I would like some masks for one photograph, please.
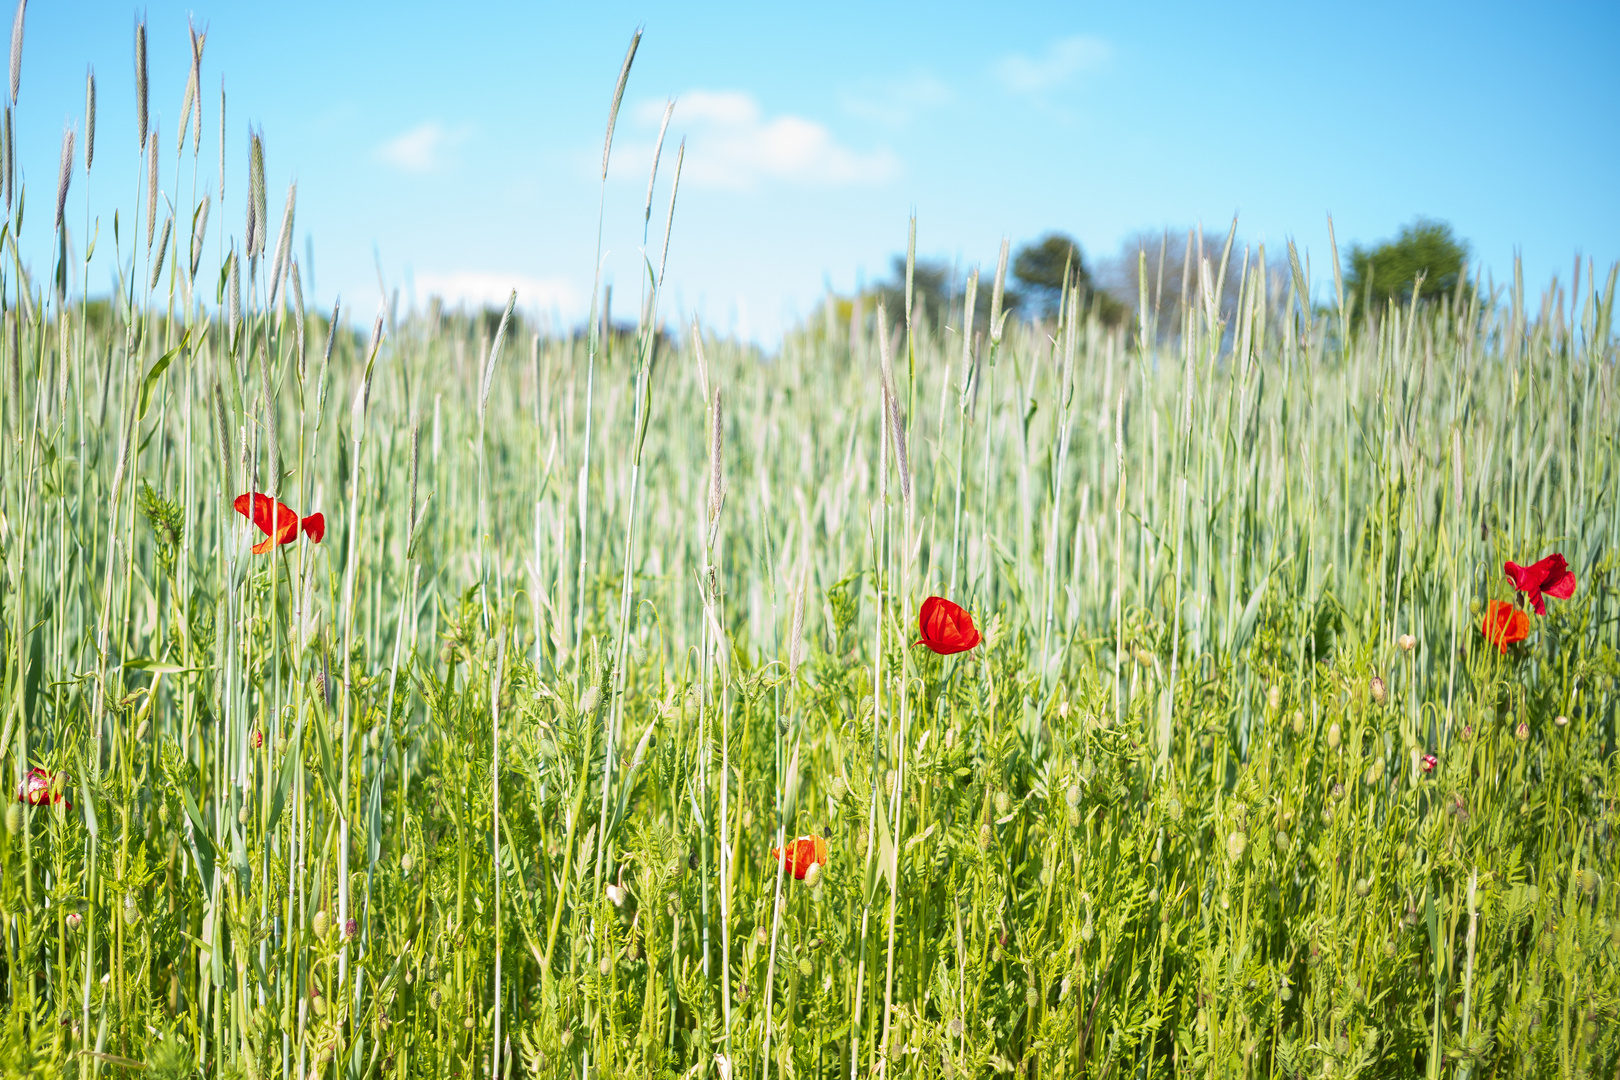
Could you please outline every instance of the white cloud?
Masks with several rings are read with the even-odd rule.
[[[871,80],[858,83],[840,96],[840,104],[847,113],[894,128],[903,127],[921,113],[950,103],[955,96],[947,85],[926,71],[918,70],[900,78],[888,80]]]
[[[749,190],[768,180],[827,187],[882,183],[898,174],[901,162],[893,152],[883,147],[863,152],[840,144],[825,124],[789,114],[766,116],[754,96],[740,91],[691,90],[678,98],[665,151],[667,156],[677,135],[684,134],[688,141],[682,183],[733,190]],[[644,127],[655,129],[662,116],[663,102],[649,101],[637,106],[636,117]],[[651,142],[644,147],[628,147],[625,163],[643,173],[650,162]]]
[[[1020,94],[1039,95],[1054,90],[1071,81],[1077,74],[1102,68],[1111,56],[1111,49],[1104,39],[1086,35],[1075,35],[1053,42],[1038,57],[1014,54],[1003,57],[992,66],[992,74],[1009,90]]]
[[[449,151],[465,139],[466,131],[460,128],[448,128],[436,121],[429,120],[379,145],[377,155],[380,160],[404,171],[421,173],[432,172],[445,164]]]
[[[517,290],[518,308],[542,313],[559,312],[566,318],[584,310],[584,293],[565,278],[540,278],[489,271],[457,271],[448,273],[418,272],[414,275],[415,293],[422,301],[437,295],[448,307],[503,307],[513,289]]]

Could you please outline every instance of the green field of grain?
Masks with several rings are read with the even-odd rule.
[[[1620,1064],[1620,910],[1614,885],[1620,632],[1615,270],[1589,266],[1543,289],[1476,276],[1440,301],[1375,307],[1294,250],[1236,247],[1226,231],[1196,237],[1182,273],[1144,281],[1127,325],[1104,324],[1094,298],[1072,290],[1054,322],[1003,314],[1004,265],[982,267],[952,310],[833,297],[771,354],[670,318],[650,262],[635,327],[544,334],[518,311],[308,310],[284,212],[267,201],[256,139],[245,196],[162,209],[151,182],[100,237],[122,267],[114,296],[70,288],[67,180],[86,147],[66,145],[51,268],[18,255],[26,198],[7,140],[0,530],[0,753],[8,795],[0,847],[0,1077],[420,1077],[1565,1077],[1613,1075]],[[918,614],[934,595],[962,605],[981,640],[946,656]],[[1503,571],[1557,553],[1568,561],[1540,595]],[[49,234],[51,190],[34,190],[27,229]],[[253,492],[292,516],[253,525]]]

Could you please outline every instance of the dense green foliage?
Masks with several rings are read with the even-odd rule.
[[[1220,283],[1195,279],[1170,332],[1129,336],[1070,298],[1062,324],[984,323],[984,348],[889,308],[790,335],[773,358],[703,334],[545,340],[445,313],[327,337],[264,238],[220,266],[127,248],[116,319],[0,269],[8,347],[0,460],[0,760],[17,791],[0,838],[0,1076],[568,1076],[1611,1076],[1620,1062],[1620,923],[1614,843],[1620,630],[1615,276],[1533,323],[1465,294],[1359,329],[1313,309],[1298,258],[1246,251],[1230,313]],[[1564,552],[1579,584],[1505,651],[1481,637],[1481,606],[1514,598],[1501,564]],[[326,518],[325,536],[252,553],[260,535],[231,505],[254,489]],[[945,659],[914,645],[919,603],[937,593],[968,606],[985,633],[979,648]],[[826,838],[827,864],[796,881],[770,851],[800,833]]]
[[[1419,219],[1402,228],[1396,239],[1368,248],[1354,245],[1349,254],[1345,290],[1362,312],[1381,312],[1390,302],[1409,306],[1414,299],[1431,300],[1455,294],[1465,284],[1467,244],[1455,237],[1448,223]]]

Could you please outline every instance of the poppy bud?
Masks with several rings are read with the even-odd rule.
[[[953,749],[957,739],[958,731],[957,726],[953,725],[946,730],[944,737],[944,745],[947,750]]]
[[[350,940],[357,936],[358,930],[358,925],[357,920],[353,918],[349,918],[344,924],[343,935],[345,940]]]
[[[1460,734],[1460,738],[1465,741],[1471,740],[1473,733],[1472,725],[1466,725]]]
[[[586,689],[579,699],[577,706],[577,712],[583,716],[589,716],[595,713],[601,699],[601,691],[595,684]]]
[[[82,921],[81,915],[77,912],[70,912],[66,917],[66,923],[69,930],[75,932],[80,928]]]
[[[768,935],[765,927],[761,925],[756,928],[756,937],[757,943],[761,946],[768,944]]]
[[[312,918],[311,928],[316,937],[324,940],[330,927],[330,919],[326,911],[320,910]]]
[[[888,769],[885,775],[884,783],[886,795],[891,796],[893,795],[896,783],[896,771],[893,769]]]
[[[137,742],[143,741],[148,733],[150,726],[149,720],[143,718],[137,726],[134,737]]]
[[[8,833],[12,836],[18,836],[22,831],[25,824],[25,812],[21,802],[14,802],[8,808],[6,814],[6,826]]]
[[[413,865],[413,860],[410,853],[406,852],[400,856],[400,867],[401,871],[408,874],[411,870]]]
[[[1529,737],[1529,728],[1527,722],[1520,721],[1515,730],[1515,736],[1516,740],[1522,743],[1527,741]]]
[[[980,825],[978,836],[978,843],[981,850],[988,850],[992,845],[994,837],[993,831],[991,827],[987,822]]]
[[[1560,728],[1567,726],[1569,720],[1567,716],[1561,714],[1554,718],[1554,725]]]
[[[1282,699],[1282,690],[1280,684],[1273,683],[1267,690],[1267,706],[1269,711],[1276,712],[1280,707]]]
[[[1358,897],[1366,897],[1369,893],[1372,885],[1368,879],[1363,877],[1358,879],[1355,885],[1355,890]]]
[[[1575,883],[1580,890],[1588,895],[1594,895],[1602,885],[1602,876],[1595,870],[1588,867],[1577,872],[1575,876]]]
[[[1327,734],[1327,742],[1330,749],[1336,750],[1340,747],[1342,736],[1342,732],[1339,724],[1334,723],[1330,725]]]
[[[1006,792],[998,790],[995,794],[993,800],[997,816],[1002,817],[1006,816],[1010,811],[1010,798]]]
[[[813,972],[813,966],[807,957],[802,957],[797,961],[797,966],[801,977],[809,977]]]
[[[806,885],[813,889],[819,886],[822,873],[822,865],[819,863],[811,863],[805,872],[803,879]]]
[[[440,1008],[442,1001],[442,994],[436,987],[429,995],[429,1001],[430,1009],[436,1011]],[[570,1040],[571,1032],[565,1032],[563,1040],[565,1047]]]
[[[463,1025],[465,1030],[470,1030],[474,1028],[475,1024],[475,1019],[470,1013],[464,1016]],[[611,968],[611,962],[608,957],[604,957],[602,963],[604,969],[602,973],[606,975]]]
[[[256,730],[252,733],[251,740],[251,744],[254,749],[258,749],[262,748],[264,742],[264,738],[262,730]]]
[[[606,885],[606,894],[608,899],[617,907],[622,906],[625,896],[625,890],[621,887],[611,882]]]
[[[1228,835],[1226,847],[1229,857],[1235,861],[1241,858],[1246,849],[1247,841],[1245,834],[1239,831],[1234,831]]]
[[[1364,776],[1365,782],[1369,785],[1375,785],[1383,778],[1384,772],[1384,765],[1382,761],[1374,761],[1368,768]]]
[[[1342,783],[1335,782],[1329,790],[1334,800],[1340,800],[1344,797],[1345,791],[1344,787]]]
[[[251,819],[251,815],[249,810],[245,805],[239,810],[238,817],[239,824],[245,825],[249,823]]]
[[[1418,643],[1416,637],[1409,633],[1404,633],[1398,638],[1397,642],[1398,646],[1403,652],[1410,653],[1414,651]]]
[[[1433,754],[1425,754],[1420,761],[1424,774],[1432,773],[1437,766],[1438,762],[1437,756]]]
[[[141,913],[137,905],[136,896],[132,893],[127,893],[123,902],[123,916],[126,924],[133,926],[138,924],[141,920]]]
[[[1369,681],[1369,693],[1374,705],[1381,706],[1385,703],[1387,696],[1387,690],[1383,679],[1375,675]]]
[[[1293,712],[1292,719],[1292,728],[1295,735],[1303,735],[1305,728],[1305,717],[1302,710],[1297,709]]]

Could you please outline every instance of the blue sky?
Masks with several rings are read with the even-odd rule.
[[[153,122],[161,134],[163,192],[188,215],[194,191],[218,191],[219,81],[227,89],[226,202],[212,217],[205,265],[216,266],[219,225],[241,235],[249,124],[265,132],[271,227],[279,225],[288,181],[298,180],[296,252],[313,249],[314,294],[325,305],[337,292],[362,323],[379,305],[378,273],[404,296],[496,301],[515,285],[523,305],[578,320],[588,303],[597,241],[600,156],[608,103],[631,31],[646,27],[620,119],[606,199],[604,276],[617,284],[616,315],[631,316],[642,269],[643,211],[651,152],[666,99],[677,99],[654,202],[651,254],[656,261],[676,145],[687,140],[662,317],[690,318],[770,344],[831,288],[883,277],[917,213],[920,254],[993,266],[1001,236],[1018,243],[1054,228],[1076,235],[1091,262],[1112,256],[1133,231],[1202,224],[1223,234],[1235,211],[1241,237],[1278,253],[1289,236],[1309,252],[1317,285],[1332,280],[1326,221],[1331,212],[1341,248],[1389,237],[1419,214],[1448,220],[1500,282],[1520,251],[1533,298],[1554,274],[1567,282],[1577,252],[1606,269],[1620,254],[1620,8],[1615,5],[1357,4],[541,4],[338,4],[280,0],[275,4],[147,5]],[[111,212],[135,210],[140,171],[131,56],[136,10],[124,2],[35,0],[27,9],[17,132],[18,167],[31,195],[22,248],[38,274],[48,269],[52,202],[64,125],[77,128],[81,146],[66,213],[79,246],[86,210],[102,220],[91,291],[111,280]],[[206,29],[201,165],[173,153],[189,61],[188,14]],[[98,78],[97,152],[88,186],[82,164],[86,67]]]

